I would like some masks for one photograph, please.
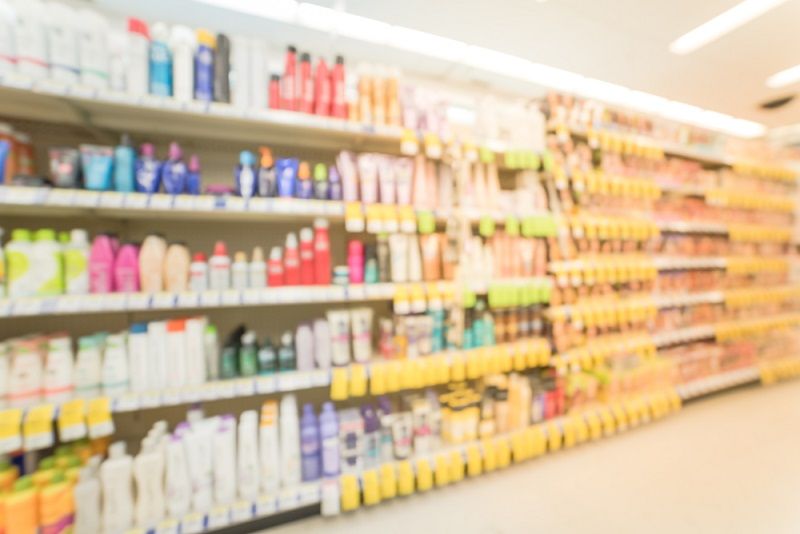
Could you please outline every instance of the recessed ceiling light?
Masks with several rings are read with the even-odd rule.
[[[786,2],[788,0],[744,0],[744,1],[688,32],[671,43],[669,48],[671,52],[682,55],[690,53],[717,39]]]
[[[800,65],[797,65],[771,75],[766,81],[766,85],[771,88],[780,88],[800,81]]]

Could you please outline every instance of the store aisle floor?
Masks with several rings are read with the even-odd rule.
[[[691,532],[714,533],[749,532],[787,533],[800,531],[800,459],[797,452],[800,444],[800,381],[765,388],[752,388],[732,392],[687,405],[680,414],[613,438],[554,454],[525,464],[426,494],[396,500],[333,519],[314,518],[270,530],[270,534],[317,532],[349,534],[450,532],[490,534],[526,532],[593,533]]]

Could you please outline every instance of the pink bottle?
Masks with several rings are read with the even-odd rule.
[[[359,284],[364,282],[364,251],[363,242],[356,240],[351,240],[348,245],[348,257],[349,279],[350,283]]]
[[[109,293],[114,291],[113,277],[114,259],[114,253],[112,241],[110,236],[106,234],[100,234],[93,241],[89,256],[89,271],[90,293]]]
[[[139,251],[138,246],[132,243],[124,243],[120,248],[114,263],[113,278],[116,292],[133,293],[139,292],[140,288],[139,279]]]

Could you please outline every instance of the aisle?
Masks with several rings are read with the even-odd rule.
[[[800,461],[797,454],[800,437],[800,381],[765,388],[749,388],[690,404],[678,415],[618,437],[554,455],[452,487],[382,505],[334,519],[314,518],[268,531],[272,534],[297,534],[310,531],[348,534],[453,532],[486,534],[526,532],[611,533],[695,532],[712,533],[743,532],[797,533],[800,523]]]

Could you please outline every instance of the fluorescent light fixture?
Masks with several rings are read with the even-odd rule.
[[[688,54],[714,41],[756,18],[786,2],[788,0],[745,0],[740,3],[690,31],[672,42],[669,48],[671,52],[681,55]]]
[[[294,0],[194,0],[202,3],[258,17],[285,22],[313,30],[328,32],[352,39],[414,53],[429,58],[451,62],[461,62],[472,68],[493,74],[605,102],[671,120],[685,123],[739,137],[752,138],[764,135],[766,128],[762,124],[711,111],[619,85],[606,82],[502,52],[468,44],[441,36],[404,27],[391,25],[380,21],[305,2],[299,3]],[[735,22],[726,32],[784,2],[786,0],[747,0],[719,16]],[[455,109],[450,112],[464,121],[469,121],[468,113]],[[707,40],[703,44],[720,36],[722,32]]]
[[[766,81],[766,85],[771,88],[775,89],[790,85],[800,81],[800,65],[797,65],[771,75]]]

